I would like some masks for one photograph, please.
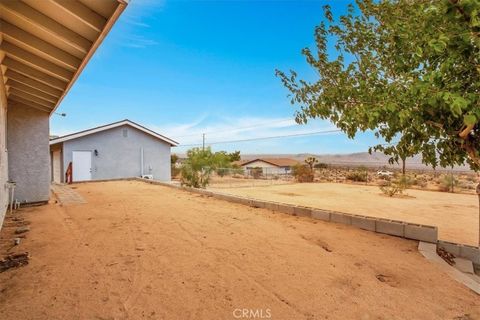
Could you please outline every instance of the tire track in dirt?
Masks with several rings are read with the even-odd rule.
[[[208,250],[214,257],[217,260],[232,267],[237,273],[239,273],[252,284],[263,292],[268,296],[280,303],[283,304],[293,311],[309,320],[314,319],[314,315],[307,312],[302,311],[301,308],[294,304],[278,293],[264,285],[246,272],[238,265],[225,259],[225,254],[236,257],[237,260],[241,260],[240,256],[230,250],[211,246],[209,246],[202,241],[200,237],[196,236],[193,232],[189,231],[182,223],[183,222],[188,225],[194,227],[199,227],[188,221],[181,221],[173,220],[178,227],[187,234],[188,234],[190,238],[199,243],[201,247]],[[234,219],[237,221],[230,224],[226,224],[222,221],[216,221],[220,224],[227,227],[237,222],[251,224],[253,222],[249,219],[240,219],[233,217],[229,217],[230,219]],[[269,246],[271,252],[276,252],[275,247],[267,240],[261,243],[263,246]]]
[[[246,272],[238,265],[232,262],[225,262],[234,269],[250,282],[260,289],[269,296],[275,300],[283,304],[300,315],[304,316],[308,320],[314,319],[314,315],[304,311],[299,307],[288,300],[280,294],[271,289],[257,280]],[[223,254],[221,259],[219,254],[215,256],[220,260],[223,260]],[[232,251],[227,251],[231,255],[232,255]],[[273,246],[269,245],[273,248]],[[220,249],[216,249],[217,251]]]
[[[139,282],[142,278],[141,265],[140,259],[136,259],[136,260],[133,264],[133,271],[131,272],[132,278],[129,293],[121,303],[126,319],[131,319],[130,310],[134,303],[143,289],[143,286],[140,290],[136,288]],[[128,214],[128,211],[124,201],[119,201],[119,203],[123,209],[124,221],[128,221],[126,224],[128,229],[129,243],[134,245],[131,246],[132,250],[137,250],[138,244],[134,236],[135,233],[132,229],[132,225],[140,226],[139,219]],[[131,303],[132,297],[134,297],[133,301]],[[131,221],[136,223],[130,223]]]

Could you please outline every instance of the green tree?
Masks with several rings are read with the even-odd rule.
[[[231,162],[238,161],[240,161],[241,160],[240,151],[234,151],[236,152],[229,153],[227,154]]]
[[[229,156],[225,151],[221,151],[213,153],[210,147],[204,148],[193,148],[187,151],[187,158],[184,162],[181,169],[181,184],[184,185],[197,188],[203,188],[207,186],[209,182],[211,173],[215,171],[220,171],[223,175],[224,173],[223,169],[231,167],[231,160]]]
[[[335,19],[328,5],[324,7],[325,19],[315,30],[316,52],[306,47],[302,52],[308,64],[315,70],[319,78],[314,81],[299,79],[295,70],[287,74],[277,69],[277,74],[291,94],[291,103],[299,106],[296,116],[297,123],[305,123],[311,118],[328,119],[352,139],[358,131],[373,130],[377,137],[397,146],[408,146],[410,154],[421,154],[424,164],[445,167],[468,163],[473,170],[480,170],[480,162],[480,0],[357,0],[358,12],[353,5],[349,5],[347,14]],[[402,148],[391,148],[384,151],[395,159]],[[329,54],[329,41],[333,42],[337,54]],[[382,150],[381,145],[372,148]]]
[[[213,169],[212,167],[213,163],[213,154],[210,148],[203,149],[199,148],[194,148],[187,151],[187,158],[184,162],[181,169],[181,184],[191,187],[197,188],[204,187],[208,184],[210,175]]]
[[[174,154],[172,154],[171,157],[171,165],[175,165],[179,158],[178,155]]]
[[[413,149],[411,145],[406,145],[402,143],[398,143],[397,145],[392,144],[384,145],[379,145],[369,149],[370,154],[373,148],[376,151],[381,151],[386,154],[391,156],[388,163],[392,164],[401,162],[401,168],[403,177],[406,175],[406,159],[415,155],[415,151]]]
[[[410,154],[420,153],[425,164],[443,167],[468,163],[475,170],[480,169],[480,129],[478,124],[480,117],[480,5],[478,0],[364,0],[357,2],[359,12],[350,4],[347,15],[335,20],[329,7],[324,6],[326,20],[315,29],[316,53],[307,47],[302,51],[307,61],[315,70],[320,77],[314,82],[299,79],[295,70],[288,74],[277,70],[277,74],[291,93],[292,103],[301,106],[296,115],[297,123],[306,123],[309,118],[329,119],[352,139],[358,131],[374,130],[376,136],[398,146],[408,146]],[[336,55],[327,54],[329,41],[333,41],[337,51]],[[401,148],[391,148],[384,150],[395,158]],[[382,146],[373,147],[381,150]]]
[[[177,166],[177,162],[179,158],[178,155],[174,154],[172,154],[171,157],[171,176],[172,178],[177,176],[179,174],[180,170]]]

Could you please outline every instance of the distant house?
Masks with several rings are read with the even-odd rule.
[[[126,178],[142,176],[163,181],[169,181],[171,177],[170,159],[172,146],[176,146],[178,143],[168,138],[129,120],[121,121],[102,126],[55,138],[50,141],[51,165],[51,181],[56,182],[66,182],[66,171],[71,163],[73,182],[81,181]]]
[[[293,166],[297,165],[299,162],[295,160],[287,158],[256,158],[258,159],[245,160],[237,162],[237,165],[244,169],[247,174],[250,174],[253,169],[258,170],[258,168],[261,168],[264,175],[275,174],[289,174],[291,171]]]

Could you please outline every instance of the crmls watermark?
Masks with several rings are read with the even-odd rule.
[[[236,319],[271,319],[271,309],[267,308],[268,309],[257,309],[241,308],[237,308],[233,310],[233,317]]]

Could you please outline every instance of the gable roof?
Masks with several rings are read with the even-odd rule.
[[[299,162],[295,160],[288,158],[258,158],[250,160],[242,161],[238,165],[243,166],[257,161],[261,161],[278,167],[288,167],[293,166],[299,164]]]
[[[62,142],[75,139],[92,134],[104,131],[126,125],[132,127],[141,131],[153,137],[168,143],[172,146],[177,146],[178,142],[157,133],[147,128],[127,119],[124,120],[105,125],[85,130],[63,136],[54,138],[50,140],[50,145],[53,145]]]

